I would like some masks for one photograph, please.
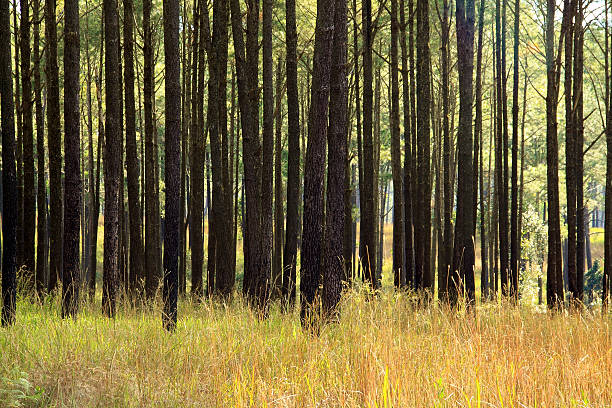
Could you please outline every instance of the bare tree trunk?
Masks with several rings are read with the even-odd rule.
[[[398,0],[391,0],[391,144],[393,187],[393,263],[394,283],[397,288],[404,286],[406,281],[404,266],[404,230],[403,189],[401,155],[400,125],[399,88],[399,66],[398,37],[400,34],[398,16]]]
[[[64,45],[64,82],[65,86],[64,101],[65,135],[64,141],[65,161],[64,173],[65,177],[64,202],[71,202],[71,210],[64,213],[64,264],[62,282],[63,295],[62,317],[75,316],[77,312],[79,300],[80,274],[79,249],[80,233],[81,191],[80,156],[80,119],[79,100],[80,78],[80,56],[79,13],[78,0],[67,0],[64,9],[65,16]]]
[[[301,317],[303,325],[309,325],[313,317],[312,312],[316,305],[321,273],[321,260],[324,253],[322,248],[323,220],[323,186],[328,114],[330,90],[330,77],[332,62],[332,45],[334,34],[335,0],[317,0],[317,17],[315,35],[314,55],[311,94],[312,105],[309,113],[308,136],[305,165],[304,186],[304,207],[302,241],[301,276],[300,288],[301,294]]]
[[[346,166],[348,159],[348,88],[347,63],[348,37],[347,0],[336,0],[334,9],[333,30],[333,42],[331,52],[331,73],[329,77],[329,126],[327,130],[328,160],[328,165],[325,236],[325,242],[323,268],[323,305],[326,312],[330,313],[335,310],[340,300],[344,275],[344,266],[343,257],[345,225],[345,194],[347,189]]]
[[[2,201],[3,209],[2,236],[3,240],[2,263],[2,305],[1,322],[2,326],[8,326],[14,323],[16,312],[16,273],[17,269],[16,256],[16,245],[17,209],[18,205],[15,160],[15,128],[13,98],[13,87],[11,67],[11,41],[5,40],[0,43],[0,96],[0,113],[2,130],[2,184],[3,190]],[[6,39],[10,38],[10,22],[9,1],[1,1],[0,6],[0,38]]]
[[[286,54],[288,137],[288,162],[287,185],[287,209],[284,253],[283,258],[283,296],[285,301],[292,305],[295,303],[296,291],[296,266],[299,223],[300,157],[300,123],[297,76],[297,39],[296,16],[296,5],[295,0],[286,0],[285,4],[286,24]]]
[[[557,109],[558,81],[557,63],[554,50],[554,16],[556,4],[554,0],[547,0],[546,33],[547,92],[546,104],[547,108],[547,187],[548,209],[548,241],[547,302],[550,308],[556,308],[562,306],[563,300],[563,280],[561,266],[561,249],[559,203],[558,178],[558,150],[556,113]]]
[[[50,209],[49,213],[50,247],[50,266],[48,290],[51,294],[55,290],[58,281],[61,277],[63,253],[62,246],[63,203],[62,198],[62,169],[60,116],[59,87],[59,73],[57,51],[56,0],[45,0],[45,34],[47,47],[46,60],[46,82],[48,91],[47,100],[47,115],[49,163]]]
[[[575,172],[576,194],[576,222],[577,232],[576,239],[577,243],[576,248],[576,280],[575,291],[573,297],[578,302],[583,302],[585,261],[585,241],[586,237],[585,233],[584,210],[584,157],[583,153],[584,143],[584,121],[583,72],[584,58],[583,54],[584,42],[584,30],[583,26],[584,14],[584,4],[582,0],[577,0],[577,6],[574,33],[574,63],[573,100],[574,125],[575,131]]]
[[[415,281],[417,288],[432,292],[434,283],[433,278],[430,274],[430,262],[431,240],[430,234],[431,226],[431,191],[430,168],[430,106],[431,102],[430,85],[430,61],[429,38],[429,6],[427,0],[417,0],[416,16],[417,20],[416,46],[417,60],[416,84],[418,101],[416,105],[418,150],[417,156],[418,168],[418,189],[417,194],[419,202],[418,227],[417,249],[415,253],[416,260]]]
[[[104,0],[105,42],[105,71],[106,93],[106,115],[104,157],[104,175],[105,195],[104,218],[104,253],[103,276],[103,312],[110,317],[114,317],[116,310],[116,300],[119,281],[119,215],[119,191],[121,179],[121,135],[120,128],[121,114],[120,107],[121,91],[119,81],[120,72],[119,63],[119,26],[116,0]]]
[[[282,152],[282,116],[283,83],[282,66],[281,59],[279,59],[276,72],[275,120],[274,159],[274,232],[273,237],[274,241],[272,263],[272,275],[271,279],[272,287],[272,296],[276,299],[280,299],[282,292],[282,250],[284,225],[283,202]]]
[[[34,68],[33,72],[34,76],[36,124],[37,173],[37,226],[36,257],[36,292],[40,299],[46,291],[46,285],[47,255],[48,255],[46,238],[47,220],[46,207],[45,155],[44,138],[44,128],[45,124],[43,108],[42,91],[42,87],[40,75],[41,60],[40,49],[40,25],[41,27],[40,12],[41,8],[39,0],[34,0],[33,11],[33,15],[34,27],[33,32],[34,42],[33,46],[34,54]],[[90,91],[90,82],[88,77],[88,85]]]
[[[176,198],[179,197],[180,179],[180,142],[181,116],[179,34],[179,0],[168,0],[163,2],[163,12],[165,76],[165,184],[166,188],[163,269],[163,292],[164,308],[162,318],[165,329],[173,332],[177,321],[178,273],[179,231],[179,204]]]

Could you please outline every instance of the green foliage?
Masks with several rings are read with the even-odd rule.
[[[34,387],[28,379],[28,374],[14,367],[13,370],[6,376],[0,378],[0,405],[9,408],[15,408],[27,406],[37,406],[41,405],[44,395],[43,390],[38,387]]]
[[[596,259],[593,264],[592,268],[589,269],[585,275],[584,290],[588,300],[587,304],[593,304],[597,300],[601,299],[603,287],[602,288],[603,276],[603,271],[600,265],[600,260]]]

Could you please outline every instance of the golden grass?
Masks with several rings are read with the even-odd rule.
[[[237,298],[231,305],[180,303],[178,330],[173,335],[162,330],[159,313],[122,310],[114,321],[104,318],[97,309],[85,308],[76,320],[61,320],[56,304],[34,305],[21,300],[15,327],[0,329],[0,405],[87,407],[91,406],[228,407],[469,407],[612,407],[612,348],[610,332],[611,318],[598,315],[551,315],[528,308],[515,308],[490,305],[479,307],[474,315],[444,311],[437,307],[415,308],[409,296],[388,291],[371,301],[354,291],[345,296],[339,322],[325,326],[318,337],[301,329],[297,313],[283,314],[274,306],[268,319],[260,320]]]

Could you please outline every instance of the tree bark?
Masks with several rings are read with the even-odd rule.
[[[400,34],[398,16],[398,0],[391,0],[391,146],[393,186],[393,263],[394,283],[397,288],[404,286],[406,281],[404,265],[404,229],[403,189],[401,155],[400,126],[399,87],[399,66],[398,37]]]
[[[345,201],[345,195],[347,187],[346,170],[346,164],[348,160],[348,90],[347,63],[348,39],[347,0],[336,0],[334,5],[333,32],[333,39],[331,51],[331,71],[329,77],[329,123],[327,131],[328,161],[325,236],[323,268],[323,307],[328,316],[335,311],[340,301],[342,290],[342,283],[345,279],[344,274],[344,263]]]
[[[63,296],[62,317],[76,316],[79,301],[80,271],[79,251],[81,202],[82,197],[81,186],[80,161],[80,118],[79,101],[80,79],[80,58],[79,13],[78,0],[67,0],[64,7],[65,19],[64,42],[64,109],[65,127],[64,148],[65,156],[64,177],[64,202],[70,203],[71,209],[64,214],[64,246],[63,255],[64,259],[62,279]]]
[[[16,254],[16,241],[17,207],[18,203],[17,196],[15,157],[15,133],[13,89],[11,62],[11,41],[5,40],[0,43],[0,112],[2,132],[2,184],[3,190],[2,201],[3,209],[2,236],[3,240],[2,263],[2,305],[1,322],[2,326],[8,326],[14,323],[16,312],[16,273],[17,269]],[[0,38],[6,39],[10,38],[10,23],[9,0],[2,0],[0,4]]]
[[[171,331],[175,330],[177,319],[178,275],[179,234],[179,204],[178,200],[180,193],[180,143],[181,115],[179,35],[179,0],[165,0],[163,6],[164,50],[166,75],[165,76],[165,183],[166,189],[163,268],[163,292],[164,308],[162,318],[165,329]]]
[[[556,115],[557,109],[558,85],[558,75],[557,70],[558,64],[555,57],[554,44],[554,17],[556,4],[554,0],[547,0],[546,31],[547,94],[546,102],[547,112],[547,178],[548,222],[548,236],[547,303],[550,308],[557,308],[563,305],[563,280],[561,266],[561,248],[558,179],[558,156],[557,123]]]
[[[129,257],[129,274],[128,293],[132,295],[139,295],[142,289],[140,286],[145,277],[144,262],[144,252],[142,235],[141,212],[139,198],[139,176],[140,172],[136,136],[136,119],[134,85],[134,19],[133,0],[124,0],[124,70],[125,92],[125,120],[128,191],[129,223],[130,230],[129,237],[130,250]]]
[[[376,230],[375,226],[376,222],[375,206],[376,194],[374,176],[375,169],[374,161],[373,122],[372,53],[373,39],[372,16],[372,0],[364,0],[362,4],[363,59],[363,143],[362,158],[363,174],[362,191],[360,204],[361,208],[360,227],[360,256],[364,271],[364,281],[369,282],[372,288],[376,288]]]
[[[46,0],[45,5],[45,34],[47,47],[46,62],[47,108],[48,143],[49,159],[49,181],[50,193],[49,226],[50,266],[48,290],[51,294],[55,290],[58,281],[61,277],[62,263],[62,234],[63,214],[61,141],[59,89],[59,73],[57,51],[56,0]]]
[[[297,39],[296,16],[296,5],[295,0],[286,0],[285,4],[286,24],[286,61],[287,89],[288,151],[287,184],[287,211],[286,220],[285,243],[283,258],[283,296],[285,301],[292,305],[295,303],[296,291],[296,266],[299,223],[300,157],[300,123],[297,74]]]
[[[317,11],[311,93],[311,108],[309,112],[307,149],[306,153],[304,183],[304,202],[300,290],[301,294],[301,317],[303,326],[312,324],[313,310],[316,306],[321,276],[321,260],[324,253],[322,248],[323,226],[323,187],[328,114],[330,90],[330,77],[332,61],[332,46],[334,34],[335,0],[317,0]]]
[[[104,176],[105,194],[104,217],[104,251],[103,274],[103,313],[109,317],[114,317],[116,310],[116,301],[119,282],[119,215],[119,184],[121,180],[121,123],[121,112],[120,108],[121,92],[119,81],[120,72],[119,63],[119,28],[117,6],[117,0],[104,0],[105,52],[106,111],[104,158]]]
[[[272,293],[273,298],[278,299],[281,297],[282,285],[282,256],[283,234],[284,229],[283,198],[282,156],[282,128],[283,116],[282,112],[283,84],[282,66],[281,59],[279,59],[276,72],[275,120],[274,159],[274,240],[271,282],[273,286]]]
[[[35,23],[33,31],[34,41],[33,47],[34,53],[34,70],[33,68],[35,93],[36,131],[37,161],[37,196],[36,200],[37,210],[36,272],[36,292],[38,297],[42,298],[46,290],[47,254],[48,255],[46,238],[47,218],[45,167],[44,127],[45,123],[43,110],[42,89],[40,74],[41,59],[40,50],[40,28],[41,22],[39,17],[41,8],[39,0],[35,0],[33,7],[33,19]]]
[[[416,263],[415,278],[416,287],[430,293],[433,289],[434,281],[430,273],[431,229],[431,192],[430,169],[430,106],[431,102],[430,75],[429,24],[429,6],[427,0],[417,0],[416,16],[417,20],[416,47],[416,90],[418,101],[416,105],[416,122],[418,145],[417,159],[418,173],[418,189],[417,193],[419,205],[418,220],[418,232],[417,247],[415,253]]]

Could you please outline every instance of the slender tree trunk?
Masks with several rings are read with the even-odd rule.
[[[104,252],[103,275],[103,313],[110,317],[114,317],[116,310],[116,301],[119,282],[119,230],[119,191],[121,179],[121,117],[120,103],[121,97],[121,91],[119,81],[120,72],[119,63],[119,26],[116,0],[104,0],[105,54],[106,111],[104,158],[104,181],[105,189],[104,222]]]
[[[480,0],[478,15],[478,38],[475,99],[475,113],[474,136],[478,141],[477,145],[480,154],[479,161],[475,160],[475,165],[480,167],[477,178],[479,183],[480,215],[481,255],[481,301],[488,299],[489,293],[489,285],[488,272],[489,274],[487,251],[488,253],[486,220],[487,209],[485,200],[483,164],[484,162],[484,150],[482,100],[482,61],[484,22],[485,4],[485,0]],[[474,230],[476,227],[476,219],[474,216]],[[476,201],[474,201],[474,207],[476,207]],[[487,196],[489,187],[487,185]]]
[[[47,252],[46,233],[47,222],[46,205],[45,157],[44,136],[44,129],[45,123],[43,110],[42,89],[40,74],[41,59],[40,50],[40,30],[41,22],[39,17],[41,8],[39,0],[35,0],[33,7],[33,21],[35,22],[33,31],[34,41],[33,47],[34,53],[34,68],[33,72],[34,76],[35,98],[36,124],[37,165],[38,169],[37,180],[37,222],[36,263],[36,292],[39,297],[43,297],[46,290]]]
[[[416,257],[415,281],[417,288],[422,289],[431,293],[434,283],[433,278],[430,274],[430,262],[431,240],[430,234],[431,226],[431,193],[430,170],[430,106],[431,102],[430,85],[430,61],[429,38],[429,6],[427,0],[417,0],[416,16],[417,20],[416,47],[416,69],[416,91],[418,99],[416,106],[416,122],[418,145],[417,159],[418,165],[418,187],[417,196],[419,197],[418,230]]]
[[[565,145],[566,167],[567,218],[568,238],[568,261],[566,265],[569,290],[573,297],[576,293],[576,273],[577,269],[576,250],[577,243],[576,238],[577,217],[576,206],[576,162],[577,162],[575,117],[573,107],[573,100],[572,96],[573,92],[572,81],[573,64],[574,24],[573,22],[576,8],[576,0],[564,0],[563,18],[567,25],[566,31],[563,33],[565,42],[564,80],[565,100],[565,131],[566,141]]]
[[[22,99],[21,112],[22,116],[23,170],[23,270],[26,280],[26,286],[30,294],[34,294],[35,284],[35,225],[36,209],[35,184],[33,130],[33,112],[32,103],[34,99],[32,93],[31,68],[30,19],[30,10],[29,0],[20,0],[20,51]],[[76,120],[80,118],[78,111]]]
[[[404,286],[406,281],[404,266],[404,229],[403,189],[401,155],[400,126],[399,87],[399,64],[398,37],[400,33],[398,17],[398,0],[391,0],[391,145],[392,165],[393,187],[393,263],[394,283],[397,288]]]
[[[164,308],[162,318],[165,329],[172,332],[176,326],[177,319],[178,275],[179,233],[179,207],[177,199],[180,194],[180,143],[181,115],[179,35],[179,0],[165,0],[163,6],[164,50],[166,75],[165,76],[165,184],[166,188],[163,269],[163,292]]]
[[[559,203],[558,178],[558,150],[556,113],[557,109],[558,83],[557,62],[555,58],[554,43],[554,16],[556,4],[554,0],[547,0],[546,33],[547,92],[546,104],[547,108],[547,187],[548,213],[548,239],[547,302],[550,308],[555,308],[561,306],[563,301],[563,280],[561,266],[561,249]]]
[[[347,189],[346,166],[348,159],[348,86],[347,63],[348,39],[347,0],[336,0],[334,8],[333,29],[333,41],[331,51],[331,72],[329,78],[329,125],[327,130],[328,162],[326,212],[324,257],[323,264],[323,302],[324,310],[329,314],[335,310],[340,300],[344,275],[344,267],[343,256],[345,225],[345,194]]]
[[[45,32],[47,50],[46,59],[47,110],[49,165],[50,206],[49,217],[49,226],[50,266],[48,290],[51,294],[55,290],[58,281],[61,277],[63,253],[62,246],[63,203],[62,198],[62,169],[60,116],[59,87],[59,73],[57,51],[56,0],[45,0]]]
[[[0,43],[0,112],[2,132],[2,185],[3,189],[2,202],[3,209],[2,230],[3,245],[2,258],[2,305],[1,322],[2,326],[8,326],[14,323],[16,312],[16,244],[17,205],[18,207],[15,159],[15,130],[13,96],[13,88],[11,64],[11,42],[6,40]],[[6,39],[10,38],[10,23],[9,0],[2,0],[0,4],[0,38]]]
[[[261,192],[262,210],[261,217],[262,239],[261,247],[262,260],[262,272],[270,281],[271,273],[271,261],[273,233],[273,165],[274,143],[274,82],[273,75],[274,65],[272,55],[272,23],[274,4],[274,0],[263,0],[263,25],[262,29],[263,43],[263,118],[262,141],[262,171]]]
[[[64,141],[65,160],[64,173],[65,177],[64,202],[71,202],[71,210],[64,213],[64,264],[62,282],[63,294],[62,317],[76,316],[79,299],[80,275],[79,255],[81,199],[82,199],[80,165],[80,119],[79,100],[80,78],[80,56],[79,13],[78,0],[67,0],[64,7],[65,19],[64,42],[64,82],[65,86],[64,97],[65,134]]]
[[[282,100],[283,80],[281,59],[279,59],[276,74],[275,130],[274,149],[274,239],[272,266],[272,275],[271,279],[272,285],[272,295],[274,299],[279,299],[281,295],[282,285],[282,251],[284,223],[283,204],[282,152]]]
[[[408,61],[408,48],[406,42],[407,31],[406,28],[405,5],[404,0],[400,0],[399,5],[400,23],[399,21],[400,31],[401,63],[402,79],[402,91],[404,138],[404,176],[403,180],[404,220],[404,273],[407,287],[411,287],[413,282],[414,264],[413,215],[412,198],[413,200],[412,180],[413,146],[411,142],[412,138],[410,108],[410,75]],[[412,14],[408,16],[412,20]]]
[[[18,22],[17,0],[13,0],[13,24],[15,51],[15,93],[15,102],[14,104],[17,121],[16,144],[16,166],[17,188],[17,198],[18,202],[17,211],[17,228],[16,232],[17,238],[17,252],[16,254],[18,271],[24,266],[24,227],[23,223],[24,219],[23,186],[23,123],[21,95],[22,95],[21,82],[22,77],[20,74],[20,42],[21,31]]]
[[[514,302],[518,303],[518,291],[520,260],[519,250],[520,242],[520,233],[518,227],[518,195],[519,191],[518,170],[518,163],[519,159],[518,152],[519,136],[518,132],[519,126],[519,108],[518,104],[519,92],[519,52],[520,8],[520,0],[515,0],[514,21],[514,52],[513,75],[513,94],[512,117],[512,174],[511,197],[510,256],[510,275],[509,280],[510,288],[510,295]]]
[[[210,76],[208,102],[208,126],[210,138],[212,173],[212,191],[213,195],[212,210],[213,223],[208,229],[214,228],[214,242],[209,240],[208,256],[209,264],[209,277],[214,276],[214,287],[222,296],[229,296],[234,286],[234,274],[231,262],[227,262],[231,257],[231,221],[229,208],[231,204],[231,192],[228,185],[227,146],[223,149],[223,140],[227,141],[227,127],[226,86],[228,41],[227,22],[228,18],[226,1],[216,1],[213,6],[213,37],[209,67]],[[209,289],[213,287],[212,282],[208,282]],[[210,272],[211,266],[217,269]]]
[[[296,16],[296,5],[295,0],[286,0],[285,4],[286,24],[286,57],[287,95],[288,139],[287,195],[287,211],[286,220],[285,243],[283,258],[283,296],[285,301],[292,305],[295,303],[296,291],[296,266],[299,223],[300,157],[300,123],[297,74],[297,39]]]
[[[472,124],[472,102],[474,38],[475,6],[474,0],[456,0],[456,21],[457,29],[458,69],[460,100],[459,125],[457,138],[458,148],[458,181],[456,227],[454,237],[453,275],[452,280],[455,287],[451,286],[452,300],[455,301],[457,293],[463,293],[467,301],[471,304],[475,303],[475,288],[474,269],[475,257],[474,253],[473,220],[473,189]]]
[[[203,0],[194,0],[194,28],[192,40],[192,48],[194,52],[192,70],[192,124],[190,134],[190,158],[191,182],[190,219],[189,234],[191,243],[192,295],[197,299],[203,295],[203,217],[204,193],[204,180],[203,176],[204,164],[204,142],[203,115],[199,89],[203,86],[204,77],[200,73],[204,59],[204,46],[199,27]]]
[[[129,276],[128,293],[135,295],[139,294],[141,290],[140,283],[145,279],[144,260],[144,252],[142,236],[141,212],[139,198],[139,176],[140,172],[136,136],[136,119],[134,85],[134,19],[133,0],[125,0],[124,4],[124,65],[125,97],[126,151],[128,188],[130,239],[129,268],[130,266]]]
[[[453,187],[451,183],[451,155],[452,145],[449,123],[449,78],[450,74],[449,69],[449,32],[450,28],[449,17],[449,0],[444,0],[442,22],[441,54],[442,100],[443,144],[443,163],[444,185],[444,227],[442,247],[440,249],[442,253],[442,262],[439,266],[439,280],[438,297],[444,300],[448,300],[449,290],[449,284],[452,286],[451,276],[450,271],[452,259],[452,205]],[[459,284],[455,280],[454,285]]]
[[[604,268],[602,280],[602,313],[608,313],[610,298],[610,290],[612,274],[612,92],[608,92],[608,108],[606,120],[606,164],[605,217],[604,222],[605,226],[604,231]]]
[[[584,157],[583,153],[584,143],[584,122],[583,113],[584,109],[583,84],[583,74],[584,58],[583,54],[584,42],[584,30],[583,26],[584,16],[584,2],[581,0],[577,0],[576,16],[574,30],[574,62],[573,101],[573,106],[575,137],[575,172],[576,194],[576,224],[577,230],[576,239],[577,243],[576,248],[576,275],[575,290],[573,297],[578,303],[583,301],[585,263],[585,241],[586,237],[585,232],[584,209]]]
[[[364,280],[370,283],[372,287],[376,288],[376,230],[375,226],[376,222],[375,208],[376,194],[374,176],[375,171],[374,164],[373,117],[373,94],[372,83],[373,79],[372,66],[372,49],[373,43],[372,10],[371,0],[364,0],[362,4],[363,61],[363,143],[362,160],[363,174],[362,191],[360,204],[361,208],[360,224],[360,256],[364,269]]]
[[[159,253],[159,197],[157,193],[156,160],[157,156],[156,151],[157,147],[155,141],[157,132],[154,122],[154,101],[153,97],[154,89],[154,69],[152,37],[153,33],[150,20],[152,7],[151,0],[143,0],[144,60],[144,100],[145,134],[145,230],[146,244],[144,250],[145,254],[145,286],[147,298],[150,299],[154,296],[161,277]],[[110,140],[106,141],[106,149],[110,151]],[[107,135],[110,134],[107,123]]]

